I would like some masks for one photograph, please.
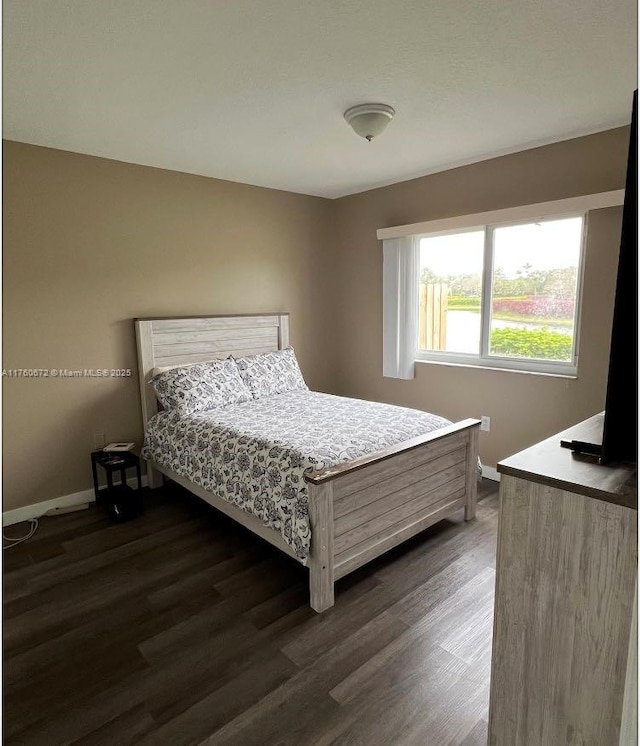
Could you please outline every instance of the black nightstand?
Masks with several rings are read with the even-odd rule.
[[[97,504],[105,506],[112,519],[116,521],[125,521],[136,517],[144,511],[140,463],[138,455],[132,451],[108,452],[98,450],[91,453],[94,490]],[[128,469],[135,469],[137,478],[137,488],[128,487],[126,473]],[[102,488],[98,487],[98,465],[106,471],[107,486]],[[114,473],[119,474],[119,482],[114,484]]]

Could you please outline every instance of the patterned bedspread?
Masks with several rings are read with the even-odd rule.
[[[179,415],[172,411],[159,413],[150,420],[141,456],[168,468],[245,511],[258,517],[266,524],[279,532],[305,565],[310,546],[310,527],[308,513],[308,493],[304,472],[331,466],[366,455],[413,437],[427,433],[450,424],[447,419],[413,409],[307,391],[292,391],[286,393],[190,415]]]

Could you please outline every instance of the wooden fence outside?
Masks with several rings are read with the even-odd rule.
[[[419,348],[429,350],[446,350],[446,337],[448,298],[448,285],[443,283],[420,284],[419,329]]]

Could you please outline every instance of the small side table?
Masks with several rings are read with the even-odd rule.
[[[138,516],[144,511],[140,462],[138,455],[132,451],[106,452],[102,450],[98,450],[91,453],[91,457],[94,491],[97,504],[105,506],[112,519],[119,522],[129,520]],[[128,469],[135,469],[137,480],[137,488],[128,487],[126,473]],[[98,466],[106,471],[107,487],[100,488],[98,483]],[[114,473],[119,475],[119,483],[114,483]]]

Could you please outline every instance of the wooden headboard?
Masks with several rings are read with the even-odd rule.
[[[264,315],[177,317],[145,318],[135,319],[141,401],[144,427],[150,418],[158,412],[157,400],[150,382],[154,369],[175,367],[181,365],[228,357],[232,354],[237,357],[282,349],[289,345],[289,314],[271,314]]]

